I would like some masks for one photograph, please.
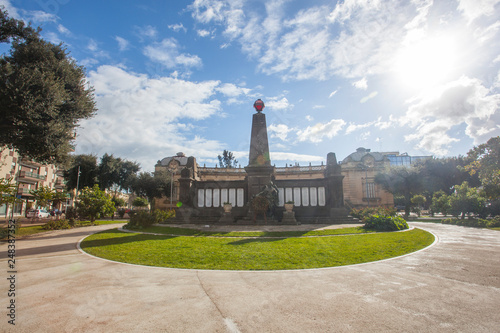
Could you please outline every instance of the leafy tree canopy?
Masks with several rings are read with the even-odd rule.
[[[12,204],[18,201],[20,201],[16,198],[17,190],[16,185],[11,182],[12,178],[8,179],[0,178],[0,205],[7,204]]]
[[[229,150],[224,150],[222,156],[218,155],[219,164],[221,168],[237,168],[238,164],[238,162],[235,158],[232,152],[228,151]]]
[[[391,167],[386,172],[377,174],[375,177],[375,182],[381,185],[383,189],[395,195],[400,195],[404,197],[405,203],[405,215],[408,216],[411,208],[411,199],[413,195],[420,194],[424,188],[420,170],[418,167],[412,166],[414,167]]]
[[[61,164],[67,162],[70,153],[73,149],[72,143],[79,120],[92,117],[96,111],[93,89],[87,86],[84,68],[77,65],[74,59],[70,58],[62,44],[54,45],[42,39],[30,28],[18,21],[8,18],[6,12],[0,9],[1,13],[0,41],[7,41],[14,37],[12,43],[9,54],[0,56],[0,145],[6,145],[16,149],[20,155],[28,157],[40,162]],[[25,35],[26,39],[20,40]]]
[[[486,193],[492,199],[500,197],[500,137],[498,136],[490,139],[485,143],[473,148],[468,152],[467,156],[469,164],[464,167],[465,170],[469,172],[469,174],[473,175],[477,174]]]
[[[99,217],[111,215],[115,212],[115,206],[110,196],[105,193],[106,192],[100,190],[98,185],[96,184],[91,188],[87,187],[83,188],[78,198],[77,207],[78,213],[82,216],[88,216],[92,224]]]
[[[135,194],[140,197],[146,197],[152,206],[152,210],[154,210],[154,199],[164,196],[170,197],[170,178],[168,174],[164,172],[157,172],[153,173],[145,172],[141,172],[136,176],[132,176],[130,180],[130,185]]]
[[[73,156],[71,162],[71,167],[65,171],[64,176],[66,180],[67,189],[70,190],[76,189],[78,184],[79,189],[86,187],[93,187],[97,182],[98,169],[97,164],[97,156],[89,154],[82,154]],[[78,171],[80,171],[80,175],[78,179]]]

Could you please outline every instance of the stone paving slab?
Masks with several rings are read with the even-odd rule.
[[[16,327],[7,324],[7,244],[0,245],[1,257],[0,302],[0,332],[500,332],[500,232],[496,231],[430,223],[411,223],[411,225],[433,232],[439,239],[435,245],[422,251],[399,258],[360,265],[308,270],[259,272],[243,271],[212,271],[159,268],[121,264],[94,258],[78,251],[75,245],[84,235],[114,227],[107,225],[52,232],[16,242],[17,257],[16,294]]]

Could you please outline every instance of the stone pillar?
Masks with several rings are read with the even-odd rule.
[[[325,171],[325,176],[327,185],[326,200],[327,204],[330,209],[330,217],[347,216],[347,211],[344,207],[343,186],[343,180],[344,176],[341,175],[341,166],[337,162],[336,157],[334,153],[329,153],[327,156],[327,165]]]
[[[248,189],[248,201],[250,201],[252,197],[261,191],[272,179],[275,172],[275,168],[271,164],[267,131],[266,119],[265,114],[261,113],[264,107],[264,104],[260,99],[255,102],[254,106],[258,113],[253,114],[249,156],[249,164],[245,169],[247,173]]]

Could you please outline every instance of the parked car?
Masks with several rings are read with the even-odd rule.
[[[26,216],[29,218],[46,218],[50,217],[50,213],[48,212],[44,209],[33,209],[28,211]]]

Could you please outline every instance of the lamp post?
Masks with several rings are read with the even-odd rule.
[[[78,166],[77,181],[76,191],[75,200],[75,205],[76,203],[78,198],[79,184],[79,180],[81,172],[80,170],[80,166]]]

